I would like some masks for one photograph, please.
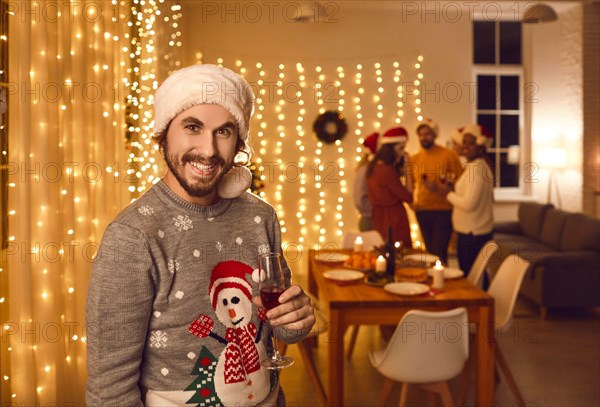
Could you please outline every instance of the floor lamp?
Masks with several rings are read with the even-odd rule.
[[[547,194],[547,202],[551,203],[553,187],[556,191],[557,208],[561,209],[561,200],[558,182],[556,178],[556,171],[564,169],[566,166],[566,152],[564,148],[546,148],[541,150],[539,156],[541,167],[550,170],[549,174]]]

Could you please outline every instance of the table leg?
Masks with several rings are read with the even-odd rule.
[[[344,376],[344,347],[343,336],[346,329],[342,313],[338,310],[330,310],[329,333],[329,340],[328,349],[329,353],[328,380],[328,399],[329,405],[337,407],[342,407],[344,399],[344,388],[343,384]]]
[[[477,406],[482,407],[490,407],[494,406],[494,388],[495,342],[494,309],[493,306],[480,307],[480,316],[479,323],[477,327],[476,337],[477,359],[477,376],[476,385],[477,383],[476,394]]]

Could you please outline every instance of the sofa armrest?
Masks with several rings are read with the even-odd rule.
[[[508,221],[506,222],[499,222],[494,224],[493,228],[493,232],[495,233],[510,234],[521,235],[523,234],[520,223],[516,221]]]
[[[572,269],[585,270],[590,270],[597,274],[600,267],[600,253],[589,251],[574,251],[570,252],[555,252],[544,255],[540,261],[541,265],[548,268],[568,270]]]

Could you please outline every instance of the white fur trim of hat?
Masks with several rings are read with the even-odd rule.
[[[226,109],[237,121],[239,138],[247,143],[249,136],[249,122],[254,110],[254,93],[246,80],[234,72],[227,68],[209,64],[200,64],[186,67],[172,73],[160,86],[154,96],[154,137],[165,131],[170,123],[178,114],[198,104],[217,104]],[[223,178],[218,188],[218,194],[223,198],[235,198],[247,190],[251,183],[251,172],[245,167],[233,167]]]
[[[493,138],[491,134],[482,126],[478,124],[471,124],[464,127],[461,131],[461,139],[466,134],[470,134],[474,136],[476,140],[476,144],[481,146],[485,146],[486,148],[490,148],[493,143]]]

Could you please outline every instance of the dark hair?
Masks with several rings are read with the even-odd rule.
[[[368,164],[367,173],[367,177],[371,176],[373,172],[375,167],[378,163],[380,161],[387,165],[394,166],[397,156],[394,150],[395,143],[388,144],[383,144],[380,148],[376,153],[372,161]]]
[[[252,150],[250,146],[243,140],[241,138],[238,132],[238,137],[236,145],[236,158],[240,153],[246,156],[246,160],[236,160],[233,166],[246,166],[250,161],[252,154]],[[170,122],[164,130],[153,137],[153,140],[159,147],[160,154],[164,156],[164,151],[166,143],[166,138],[171,122]]]

